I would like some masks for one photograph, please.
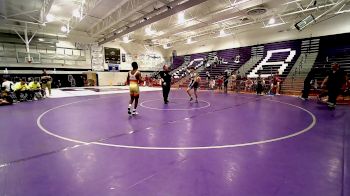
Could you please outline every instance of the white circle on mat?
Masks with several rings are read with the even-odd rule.
[[[155,101],[159,101],[163,102],[163,100],[159,99],[155,99],[153,100],[142,101],[144,102],[140,103],[140,106],[149,109],[156,110],[160,110],[177,111],[194,110],[203,109],[211,106],[211,105],[208,101],[202,100],[198,100],[198,102],[206,103],[206,105],[196,108],[159,108],[147,106],[145,103],[153,102]],[[180,99],[181,100],[187,100],[188,102],[188,99],[182,98],[173,98],[172,100]],[[191,102],[191,104],[199,104],[197,103]]]
[[[303,108],[299,106],[288,103],[275,100],[265,100],[269,101],[283,104],[300,109],[307,113],[312,118],[312,122],[305,128],[297,132],[287,135],[275,138],[258,141],[234,144],[224,145],[202,146],[195,146],[173,147],[151,146],[143,146],[123,145],[107,143],[99,142],[91,142],[74,139],[63,136],[56,134],[51,131],[47,129],[42,125],[41,120],[46,114],[57,109],[78,103],[83,102],[99,99],[102,98],[97,98],[95,99],[90,99],[64,104],[50,109],[42,113],[37,119],[37,126],[45,133],[60,139],[76,143],[83,145],[95,145],[112,147],[121,148],[131,149],[150,150],[200,150],[217,149],[234,148],[248,146],[264,144],[284,140],[295,137],[308,131],[312,129],[316,125],[317,119],[313,113],[308,110]]]

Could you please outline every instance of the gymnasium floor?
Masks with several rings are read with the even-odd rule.
[[[171,90],[170,105],[163,105],[161,91],[154,89],[142,93],[137,117],[127,116],[127,105],[129,98],[127,93],[102,94],[90,96],[76,96],[23,103],[0,108],[0,195],[8,196],[19,195],[33,196],[50,195],[83,195],[152,196],[234,196],[350,196],[350,141],[349,106],[339,106],[332,112],[325,106],[312,101],[304,102],[294,97],[280,96],[271,97],[242,94],[220,94],[207,91],[201,91],[199,104],[189,102],[184,90]]]

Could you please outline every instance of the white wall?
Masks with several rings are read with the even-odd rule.
[[[225,49],[249,46],[258,44],[262,44],[283,41],[299,39],[304,38],[314,37],[337,34],[346,33],[350,32],[350,14],[343,14],[337,16],[333,18],[320,23],[308,27],[304,30],[300,32],[296,29],[287,31],[293,24],[287,24],[270,28],[263,28],[256,30],[246,30],[242,32],[237,31],[235,35],[222,38],[214,38],[203,40],[199,42],[189,45],[183,43],[179,43],[175,44],[174,48],[177,52],[178,55],[182,55],[198,53],[218,50]],[[171,56],[171,49],[164,54],[167,56]]]
[[[135,43],[136,42],[125,43],[114,41],[116,42],[110,42],[103,45],[104,47],[119,48],[121,52],[121,55],[124,54],[126,55],[126,62],[121,62],[121,64],[119,68],[121,70],[131,70],[131,62],[135,61],[138,62],[140,71],[152,69],[156,66],[158,65],[158,61],[163,62],[164,60],[162,51],[158,48],[155,48],[147,47],[147,50],[143,44]],[[161,57],[160,59],[156,59],[148,58],[144,60],[142,60],[141,56],[154,55],[154,54]],[[105,63],[105,69],[108,69],[108,64]],[[162,67],[158,67],[157,69],[161,68]]]
[[[98,76],[98,80],[99,86],[120,85],[123,84],[125,84],[128,72],[97,72]]]
[[[75,48],[75,42],[70,41],[66,40],[60,40],[58,41],[60,42],[56,43],[56,47],[71,48]]]

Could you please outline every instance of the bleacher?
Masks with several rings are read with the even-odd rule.
[[[208,70],[212,78],[220,75],[223,74],[226,69],[227,69],[231,71],[235,71],[250,59],[251,47],[245,47],[243,48],[237,48],[233,49],[221,50],[216,52],[212,52],[218,57],[219,61],[219,62],[216,66],[214,65],[209,66],[211,67],[207,67],[199,73],[202,78],[205,78],[206,72]]]
[[[315,63],[313,67],[317,70],[315,76],[319,84],[320,84],[326,76],[327,72],[331,69],[331,63],[336,62],[339,64],[341,69],[345,71],[349,76],[350,72],[350,42],[348,33],[335,36],[328,36],[321,39],[320,46],[320,51]]]
[[[206,57],[209,64],[202,65],[199,74],[202,78],[201,87],[207,87],[206,74],[208,70],[212,78],[221,75],[227,69],[232,71],[236,71],[253,56],[252,52],[252,48],[257,47],[261,47],[261,54],[263,54],[263,58],[248,69],[242,69],[244,73],[240,73],[240,75],[247,75],[252,78],[257,77],[257,71],[261,72],[266,77],[279,71],[282,81],[286,78],[300,56],[302,51],[302,40],[294,40],[255,46],[222,50],[199,54],[194,54],[187,56],[188,60],[187,64],[185,63],[178,67],[184,70],[188,66],[190,62],[197,58],[201,58]],[[350,71],[350,43],[349,34],[342,34],[344,35],[329,36],[318,38],[316,43],[320,43],[319,52],[317,58],[313,67],[317,67],[316,78],[319,84],[325,78],[327,71],[331,69],[331,63],[336,62],[340,64],[341,68],[349,75]],[[183,79],[186,79],[186,74],[183,75],[185,76],[181,81],[181,86],[185,87],[189,81]],[[176,60],[176,64],[178,65],[182,62],[186,62],[185,57],[177,57],[184,61]],[[313,52],[313,49],[308,47],[304,53]],[[193,62],[192,67],[197,65],[201,62]],[[239,56],[239,63],[235,62],[237,56]],[[218,63],[213,63],[215,57]]]
[[[190,67],[194,67],[197,71],[200,67],[204,66],[204,60],[207,59],[208,54],[206,53],[201,53],[197,54],[187,55],[183,57],[184,60],[182,65],[181,66],[177,66],[177,68],[172,70],[171,73],[174,77],[173,79],[173,83],[178,83],[183,80],[186,78],[184,77],[188,77],[188,73],[187,69]]]
[[[301,40],[296,40],[294,41],[290,41],[274,43],[264,45],[264,55],[263,59],[254,66],[249,71],[248,77],[254,78],[257,77],[257,73],[260,72],[262,75],[262,77],[267,77],[279,72],[280,78],[283,80],[288,74],[292,68],[298,58],[300,54]]]
[[[184,62],[185,61],[183,56],[177,56],[173,58],[172,67],[170,68],[174,70],[181,66]]]

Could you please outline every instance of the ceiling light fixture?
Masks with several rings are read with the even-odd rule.
[[[55,20],[55,17],[51,14],[47,14],[46,16],[46,20],[47,22],[51,22]]]
[[[219,33],[219,37],[223,37],[227,35],[225,31],[223,30],[225,29],[221,29]]]
[[[79,9],[79,8],[75,9],[74,8],[72,15],[72,16],[77,18],[81,18],[81,13]]]
[[[273,17],[269,19],[268,24],[270,25],[275,24],[276,21],[274,17]]]
[[[69,32],[68,31],[68,29],[66,25],[64,25],[61,27],[61,31],[65,33]]]
[[[152,35],[156,33],[156,31],[152,30],[151,26],[149,26],[145,28],[145,31],[146,35]]]
[[[191,44],[196,42],[198,41],[193,41],[191,37],[187,38],[186,44]]]
[[[124,35],[122,39],[124,43],[128,43],[132,40],[129,40],[129,36],[127,35],[125,35],[125,37]]]
[[[43,42],[45,40],[42,38],[38,38],[38,41]]]
[[[178,15],[178,24],[183,24],[185,21],[185,14],[182,10],[182,12],[179,12]]]

